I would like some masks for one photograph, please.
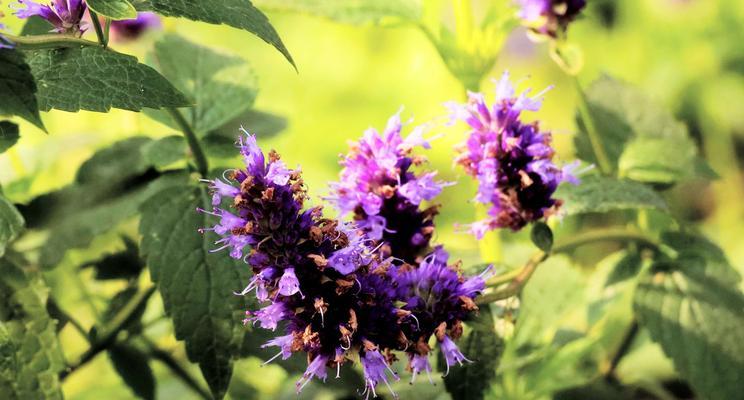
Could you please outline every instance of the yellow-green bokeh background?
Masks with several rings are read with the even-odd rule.
[[[183,35],[200,44],[237,53],[250,62],[258,75],[260,89],[255,108],[287,117],[289,127],[277,137],[260,139],[262,146],[275,148],[290,165],[301,164],[311,194],[316,200],[327,192],[327,182],[338,176],[338,155],[346,150],[346,141],[358,137],[368,126],[383,127],[388,117],[404,105],[403,118],[414,118],[414,123],[436,122],[431,134],[443,133],[427,156],[443,178],[461,183],[444,191],[437,240],[446,244],[457,256],[473,263],[478,261],[478,245],[470,236],[455,233],[454,224],[473,221],[472,183],[452,166],[452,146],[463,139],[461,129],[444,127],[444,101],[464,99],[464,91],[460,83],[449,73],[433,46],[418,29],[405,25],[393,27],[345,25],[306,15],[268,14],[292,54],[300,71],[296,73],[278,52],[248,33],[226,27],[169,19],[163,29]],[[611,29],[602,26],[594,12],[572,25],[569,38],[584,50],[585,66],[579,78],[585,84],[604,72],[636,84],[680,115],[695,119],[707,159],[722,178],[710,186],[687,186],[678,189],[679,208],[702,208],[701,229],[722,246],[735,266],[744,266],[744,196],[744,183],[735,145],[744,150],[744,3],[738,0],[617,0],[616,22]],[[22,138],[11,153],[0,156],[0,181],[4,186],[23,180],[29,185],[16,185],[9,195],[19,202],[70,183],[78,166],[93,152],[117,140],[138,134],[159,137],[176,133],[140,114],[115,110],[109,114],[50,112],[42,116],[50,134],[21,122]],[[560,160],[571,161],[575,95],[572,82],[549,58],[546,44],[531,43],[520,28],[512,33],[490,76],[497,77],[507,68],[515,78],[526,77],[521,85],[539,90],[553,83],[542,110],[525,118],[539,118],[543,127],[553,131]],[[132,396],[109,365],[104,355],[65,381],[64,392],[69,399],[124,399]],[[61,292],[63,305],[88,325],[94,321],[74,279],[67,276],[79,259],[118,246],[115,235],[97,239],[92,250],[70,252],[53,281],[55,293]],[[277,367],[258,368],[259,359],[238,362],[235,377],[255,387],[257,398],[274,398],[282,389],[287,375]],[[193,394],[156,363],[159,398],[193,399]],[[184,357],[182,347],[171,337],[169,322],[163,320],[152,328],[160,343]],[[84,349],[85,343],[72,329],[64,329],[62,337],[65,354],[72,359]],[[131,45],[113,45],[119,50],[142,58],[158,36],[156,32]],[[506,234],[505,263],[517,266],[524,257],[523,245],[508,245],[513,238]],[[107,283],[92,288],[93,297],[114,291],[117,287]],[[22,24],[10,16],[5,21],[14,30]],[[493,85],[486,79],[481,89],[490,94]],[[159,305],[148,310],[148,316],[157,316]]]

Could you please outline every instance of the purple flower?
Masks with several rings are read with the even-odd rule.
[[[330,198],[343,215],[353,213],[359,227],[365,231],[369,238],[383,244],[384,254],[412,263],[418,258],[429,251],[429,241],[434,232],[433,218],[437,213],[437,206],[420,209],[421,202],[433,200],[447,183],[435,180],[436,172],[413,172],[414,168],[425,163],[424,157],[413,155],[413,149],[417,147],[430,148],[430,143],[424,138],[425,126],[416,127],[405,139],[401,133],[403,125],[398,112],[390,118],[382,134],[373,128],[368,129],[359,141],[351,144],[349,153],[340,161],[343,167],[339,182],[331,183],[332,191]]]
[[[301,378],[297,381],[296,386],[297,394],[311,381],[313,377],[317,377],[324,381],[327,377],[326,364],[329,362],[330,358],[329,356],[316,356],[313,360],[308,366],[305,372]]]
[[[445,359],[447,366],[445,377],[449,372],[450,366],[456,364],[462,365],[463,361],[468,362],[473,362],[464,356],[455,343],[445,334],[440,342],[440,348]]]
[[[294,341],[294,334],[288,334],[290,335],[280,336],[270,340],[260,347],[264,348],[274,346],[280,347],[280,352],[276,355],[264,363],[265,365],[280,356],[285,360],[292,356],[292,352],[291,348]]]
[[[412,353],[409,353],[409,368],[412,374],[411,379],[411,384],[414,382],[417,375],[424,371],[426,372],[429,381],[432,385],[433,383],[431,376],[432,369],[428,359],[428,355],[424,355]]]
[[[244,322],[249,321],[254,323],[258,322],[261,328],[265,329],[276,330],[278,323],[284,319],[288,312],[286,305],[282,303],[276,302],[256,311],[253,316],[249,316],[249,312],[245,312],[248,317]]]
[[[366,350],[364,355],[361,359],[361,363],[363,368],[365,381],[365,389],[362,395],[372,393],[373,397],[377,397],[376,387],[379,382],[383,381],[395,398],[397,398],[397,396],[390,385],[387,375],[388,371],[395,380],[400,380],[396,373],[392,370],[382,354],[375,348]]]
[[[296,293],[300,293],[302,296],[302,293],[299,286],[299,282],[293,268],[290,267],[285,269],[283,274],[279,281],[278,286],[278,293],[284,296],[290,296]]]
[[[30,0],[17,0],[18,4],[26,8],[18,8],[14,15],[20,18],[25,19],[34,16],[38,16],[44,19],[50,23],[55,27],[54,32],[73,34],[80,36],[86,29],[81,25],[81,21],[87,9],[87,6],[84,0],[52,0],[53,7]]]
[[[564,34],[569,24],[575,19],[586,4],[586,0],[519,0],[521,8],[519,15],[525,25],[537,34],[544,35],[555,38],[559,37]]]
[[[561,205],[561,201],[551,198],[561,181],[576,181],[567,171],[554,164],[550,133],[541,131],[537,122],[526,124],[520,121],[521,111],[537,111],[541,105],[544,91],[530,98],[528,90],[515,97],[515,90],[509,80],[509,76],[506,71],[497,83],[496,100],[492,108],[487,105],[482,94],[469,93],[470,100],[466,105],[448,103],[453,119],[462,120],[470,127],[469,137],[459,148],[460,154],[456,160],[467,172],[478,181],[478,190],[475,201],[490,205],[487,218],[470,225],[469,229],[479,240],[487,231],[501,228],[520,229],[529,223],[554,214]]]
[[[112,36],[115,40],[124,41],[130,41],[138,38],[147,31],[153,29],[159,29],[163,26],[159,16],[150,12],[142,12],[138,14],[136,19],[112,21],[111,26]]]

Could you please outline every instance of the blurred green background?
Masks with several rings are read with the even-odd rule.
[[[337,178],[339,154],[346,152],[347,140],[358,138],[368,126],[383,128],[388,117],[404,106],[403,119],[413,118],[413,124],[435,122],[431,135],[442,134],[427,155],[442,178],[461,183],[444,190],[436,240],[469,265],[480,262],[477,242],[472,237],[456,232],[455,224],[472,222],[475,217],[471,202],[474,184],[452,165],[452,146],[465,138],[461,127],[446,127],[444,101],[464,99],[465,89],[448,71],[434,47],[421,31],[411,26],[351,26],[308,15],[268,13],[296,61],[299,74],[273,49],[246,32],[181,20],[167,19],[163,30],[181,34],[199,44],[240,54],[254,66],[260,89],[255,108],[287,117],[288,125],[278,136],[259,138],[263,147],[276,149],[290,165],[301,164],[314,203],[328,191],[327,182]],[[583,49],[585,66],[578,79],[585,85],[604,72],[635,84],[667,106],[686,123],[702,151],[721,178],[711,184],[687,183],[667,193],[675,214],[698,223],[707,236],[721,245],[734,266],[744,273],[744,180],[741,172],[744,153],[744,3],[739,0],[591,0],[584,16],[570,27],[569,38]],[[78,166],[98,149],[123,138],[140,134],[156,138],[177,133],[141,114],[115,110],[108,114],[51,112],[43,115],[49,135],[23,122],[21,139],[13,151],[0,156],[0,180],[9,198],[19,203],[70,183]],[[561,161],[572,161],[575,93],[571,79],[551,61],[546,44],[532,43],[521,28],[513,31],[490,75],[497,78],[507,68],[523,87],[538,91],[553,83],[542,110],[524,117],[541,120],[541,126],[552,131]],[[86,325],[94,322],[93,307],[121,287],[98,281],[83,292],[81,280],[71,271],[93,255],[121,247],[117,234],[98,238],[91,249],[68,252],[63,264],[48,277],[56,297]],[[251,358],[238,362],[230,394],[235,398],[295,398],[292,376],[277,366],[260,367],[261,359]],[[68,399],[124,399],[132,396],[103,355],[64,382],[64,392]],[[553,341],[560,324],[587,331],[586,321],[576,316],[592,305],[596,275],[574,274],[559,257],[551,274],[540,278],[561,288],[570,287],[559,280],[577,280],[583,295],[563,305],[580,311],[557,313],[560,317],[545,334]],[[625,381],[672,375],[671,366],[656,346],[649,345],[625,359],[618,373]],[[185,360],[182,345],[173,339],[169,320],[157,317],[163,313],[159,298],[146,312],[149,336]],[[158,398],[194,399],[194,394],[157,362]],[[532,250],[523,235],[505,234],[504,263],[513,267],[520,265]],[[401,397],[448,398],[441,384],[433,387],[422,383],[411,388],[401,384]],[[133,44],[113,45],[118,50],[143,58],[161,32],[153,32]],[[87,343],[68,326],[61,337],[66,356],[73,357],[83,351]],[[335,391],[315,384],[302,393],[302,398],[335,398]],[[216,165],[228,167],[238,164],[238,159],[220,160]],[[21,22],[7,16],[11,30],[20,30]],[[481,91],[492,93],[493,85],[485,79]],[[546,380],[565,379],[560,375],[547,375]],[[126,229],[136,232],[134,221]]]

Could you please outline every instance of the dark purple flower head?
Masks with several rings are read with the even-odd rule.
[[[586,4],[586,0],[518,0],[521,8],[519,15],[525,25],[533,31],[538,34],[556,38],[564,34],[568,26],[577,16]]]
[[[516,231],[531,222],[555,213],[562,203],[552,197],[559,183],[566,181],[576,182],[566,168],[560,168],[552,162],[554,151],[551,146],[551,133],[541,131],[537,122],[526,124],[520,120],[521,111],[536,111],[540,108],[542,92],[533,97],[528,97],[529,89],[517,96],[506,72],[497,84],[495,104],[489,109],[482,94],[469,92],[469,102],[464,105],[449,103],[453,119],[458,119],[468,124],[471,129],[467,141],[461,145],[460,154],[456,160],[471,176],[477,179],[479,187],[475,200],[490,206],[487,219],[470,224],[470,232],[480,239],[487,231],[499,228],[509,228]]]
[[[280,347],[279,356],[286,359],[292,352],[305,352],[311,361],[306,373],[298,383],[298,391],[313,377],[325,379],[327,366],[338,368],[349,359],[364,357],[378,363],[380,359],[372,357],[370,348],[392,350],[400,347],[400,331],[393,284],[386,274],[389,264],[381,260],[373,242],[354,226],[323,218],[320,207],[304,211],[303,205],[306,195],[299,170],[289,168],[274,151],[265,155],[258,146],[255,137],[245,133],[237,144],[244,159],[245,169],[227,171],[222,178],[208,181],[212,196],[213,210],[199,210],[217,217],[215,225],[202,230],[212,230],[222,237],[217,243],[217,251],[226,249],[233,258],[242,259],[250,265],[254,275],[248,286],[239,294],[244,295],[255,292],[257,299],[268,304],[255,311],[247,311],[244,322],[266,329],[285,332],[265,345]],[[371,363],[366,384],[372,391],[381,378]]]
[[[490,267],[480,275],[465,279],[459,271],[459,265],[448,265],[449,254],[439,245],[417,266],[403,265],[391,271],[391,275],[397,286],[396,298],[404,304],[401,308],[401,328],[408,341],[409,368],[414,374],[431,370],[427,356],[430,350],[428,344],[430,338],[433,334],[439,342],[449,369],[453,359],[459,363],[466,358],[454,359],[445,355],[457,347],[449,338],[458,339],[462,332],[462,322],[468,319],[478,308],[475,303],[475,299],[485,288],[485,280],[491,271]]]
[[[412,263],[429,251],[429,242],[434,230],[433,218],[437,213],[437,205],[422,209],[421,204],[436,197],[448,183],[435,180],[436,172],[416,173],[411,169],[424,163],[425,158],[411,154],[415,147],[431,148],[424,136],[424,126],[417,127],[404,139],[401,132],[403,126],[398,113],[389,119],[386,129],[381,134],[373,128],[368,129],[360,140],[351,144],[349,153],[340,161],[343,168],[340,181],[332,184],[331,199],[342,214],[353,213],[359,227],[363,229],[369,238],[383,244],[384,254]]]
[[[149,12],[140,12],[136,19],[112,21],[111,26],[112,35],[115,40],[124,41],[130,41],[136,39],[149,30],[162,28],[162,23],[160,17],[153,13]]]
[[[30,0],[16,0],[20,5],[26,7],[18,9],[15,13],[16,16],[23,19],[38,16],[44,19],[50,23],[55,27],[54,31],[60,33],[66,33],[70,34],[81,35],[85,30],[81,23],[83,17],[87,8],[87,6],[84,0],[53,0],[51,6]]]

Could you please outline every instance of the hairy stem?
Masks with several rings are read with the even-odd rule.
[[[97,38],[99,42],[104,48],[107,47],[107,43],[100,21],[96,12],[89,8],[88,11],[96,33]]]
[[[488,282],[489,287],[499,286],[508,282],[506,287],[480,297],[477,303],[485,304],[505,299],[517,295],[530,278],[539,265],[551,255],[566,252],[583,245],[598,242],[611,241],[635,243],[648,247],[656,248],[658,246],[655,240],[649,236],[639,231],[624,229],[609,228],[600,229],[578,234],[568,239],[557,242],[550,253],[540,251],[534,254],[522,268],[516,273],[512,272],[508,273],[515,276],[509,281],[498,276]]]
[[[16,36],[7,34],[3,34],[4,37],[15,45],[18,49],[23,50],[51,49],[58,48],[69,48],[85,46],[102,46],[98,43],[67,34],[52,34],[25,36]]]
[[[142,338],[148,347],[150,357],[159,361],[165,365],[180,379],[190,388],[204,399],[209,400],[213,399],[210,392],[203,387],[196,378],[175,359],[172,354],[160,348],[146,337],[142,337]]]
[[[191,126],[180,111],[174,108],[170,107],[166,109],[173,119],[180,128],[186,139],[195,160],[198,172],[204,177],[206,177],[208,170],[208,165],[206,156],[194,131]]]
[[[634,319],[625,334],[617,350],[609,361],[609,365],[604,375],[605,378],[608,382],[613,383],[617,382],[617,378],[615,375],[616,370],[621,360],[629,351],[639,332],[639,323]]]
[[[142,306],[144,306],[156,289],[155,286],[150,286],[136,294],[114,317],[107,326],[103,327],[95,340],[88,349],[80,357],[78,361],[72,364],[60,373],[60,380],[63,380],[72,373],[93,359],[100,353],[108,348],[115,343],[117,335],[128,326],[131,320]]]
[[[587,100],[584,92],[579,83],[578,78],[574,79],[576,89],[578,96],[578,105],[579,113],[586,129],[589,140],[594,154],[597,160],[600,171],[605,175],[611,174],[613,169],[612,165],[601,140],[600,134],[597,130],[592,116],[590,112]]]

